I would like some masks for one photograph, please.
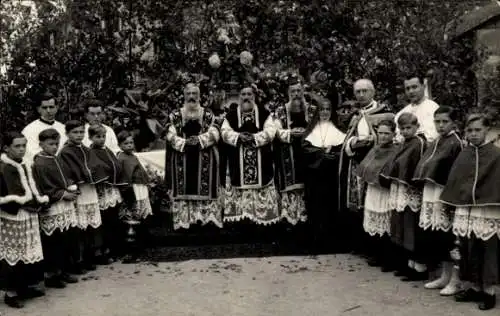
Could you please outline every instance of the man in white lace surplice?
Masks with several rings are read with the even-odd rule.
[[[187,228],[192,224],[199,222],[206,224],[210,222],[222,228],[222,207],[219,197],[219,159],[216,145],[219,139],[219,132],[215,125],[215,118],[212,112],[200,106],[200,91],[197,85],[189,84],[184,89],[185,103],[182,108],[173,111],[170,116],[167,133],[166,166],[166,182],[172,197],[172,205],[174,229]]]
[[[221,128],[221,136],[226,145],[226,151],[230,180],[225,189],[224,204],[224,221],[236,221],[247,218],[259,224],[269,224],[278,222],[281,218],[278,207],[278,197],[274,182],[274,176],[272,150],[272,144],[275,134],[275,128],[272,120],[268,120],[269,112],[265,109],[255,104],[254,91],[250,86],[241,90],[238,107],[229,111],[226,116]]]

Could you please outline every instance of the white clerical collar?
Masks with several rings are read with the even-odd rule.
[[[412,103],[410,104],[413,108],[414,107],[418,106],[425,102],[428,98],[424,96],[418,103]]]
[[[378,104],[377,103],[375,100],[372,100],[368,105],[362,108],[362,111],[365,112],[372,110],[377,107]]]
[[[39,120],[42,123],[47,125],[52,126],[54,125],[56,121],[54,120],[51,122],[48,121],[40,117]]]
[[[311,132],[306,138],[313,146],[318,147],[327,148],[325,147],[335,146],[339,145],[343,143],[346,135],[337,128],[335,126],[331,121],[319,121],[316,125]]]

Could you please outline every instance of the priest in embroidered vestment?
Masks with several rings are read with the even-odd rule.
[[[277,186],[279,190],[280,200],[281,216],[294,225],[301,221],[306,221],[304,197],[304,165],[301,144],[303,134],[308,124],[312,117],[313,111],[312,106],[304,99],[304,88],[299,78],[293,77],[289,83],[288,93],[289,97],[289,101],[284,104],[278,105],[272,118],[274,124],[276,129],[276,137],[274,143],[275,169],[275,178]]]
[[[362,251],[367,243],[363,240],[366,236],[363,230],[363,213],[359,211],[363,206],[366,185],[357,177],[357,169],[359,165],[373,146],[376,135],[375,127],[380,120],[385,119],[393,119],[393,114],[389,110],[387,106],[378,102],[374,99],[375,93],[375,89],[371,80],[367,79],[360,79],[354,83],[354,94],[356,98],[356,102],[360,107],[351,118],[341,153],[340,162],[339,189],[341,190],[339,208],[354,211],[346,214],[351,236],[350,240],[356,251]]]
[[[166,182],[172,196],[172,207],[174,219],[174,229],[183,228],[188,228],[199,221],[203,224],[211,222],[222,228],[222,211],[219,196],[219,158],[216,145],[219,139],[219,132],[215,125],[215,118],[212,112],[200,106],[200,89],[194,84],[188,84],[184,90],[185,103],[182,108],[173,111],[170,116],[167,131],[166,168]]]
[[[272,120],[268,120],[269,112],[255,104],[255,95],[252,87],[246,87],[241,90],[239,103],[236,108],[228,112],[221,128],[221,135],[224,142],[229,145],[226,151],[228,162],[230,181],[226,186],[224,201],[224,215],[226,221],[236,221],[247,218],[259,224],[269,224],[278,222],[280,218],[277,191],[273,180],[274,176],[272,144],[275,134],[275,128]]]

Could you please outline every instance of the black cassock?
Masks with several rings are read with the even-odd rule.
[[[338,206],[339,192],[337,175],[338,175],[340,155],[342,144],[332,147],[329,152],[325,152],[325,148],[316,147],[307,141],[302,141],[303,156],[306,170],[305,175],[305,199],[308,218],[311,227],[315,245],[323,244],[332,249],[330,246],[339,246],[329,242],[337,238],[341,234],[339,222],[339,215]]]

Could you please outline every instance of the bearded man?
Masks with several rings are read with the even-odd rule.
[[[272,143],[275,135],[275,129],[272,120],[268,120],[270,115],[268,111],[256,105],[253,87],[246,87],[241,90],[238,104],[236,108],[229,111],[226,116],[221,128],[221,134],[223,141],[227,144],[226,150],[230,181],[226,186],[226,192],[224,200],[225,221],[236,221],[247,218],[259,224],[269,224],[278,222],[280,218],[278,204],[278,197],[274,182]]]
[[[275,177],[280,199],[281,217],[284,218],[293,225],[306,220],[304,196],[304,165],[302,157],[301,141],[304,132],[314,112],[310,104],[307,103],[304,97],[304,89],[302,84],[299,79],[294,77],[289,82],[288,93],[289,101],[284,104],[278,105],[272,118],[276,131],[276,138],[274,144],[275,166]]]
[[[166,179],[167,187],[171,192],[174,229],[187,228],[198,221],[204,224],[211,222],[222,228],[222,209],[219,198],[219,156],[216,145],[219,139],[219,133],[214,124],[215,120],[214,116],[210,110],[200,107],[200,89],[194,84],[187,84],[184,90],[185,103],[181,108],[173,111],[170,116],[167,128],[166,171]]]
[[[383,119],[393,119],[394,115],[388,111],[387,106],[378,102],[374,99],[375,93],[375,89],[371,80],[367,79],[361,79],[354,83],[353,90],[358,108],[350,121],[341,155],[340,165],[341,167],[339,179],[342,183],[338,186],[345,189],[342,195],[343,202],[340,206],[340,210],[345,209],[352,211],[346,214],[349,227],[351,245],[356,251],[365,251],[361,249],[366,243],[364,240],[365,234],[363,230],[363,214],[361,211],[364,201],[365,187],[356,175],[358,165],[365,157],[375,143],[377,122]]]

